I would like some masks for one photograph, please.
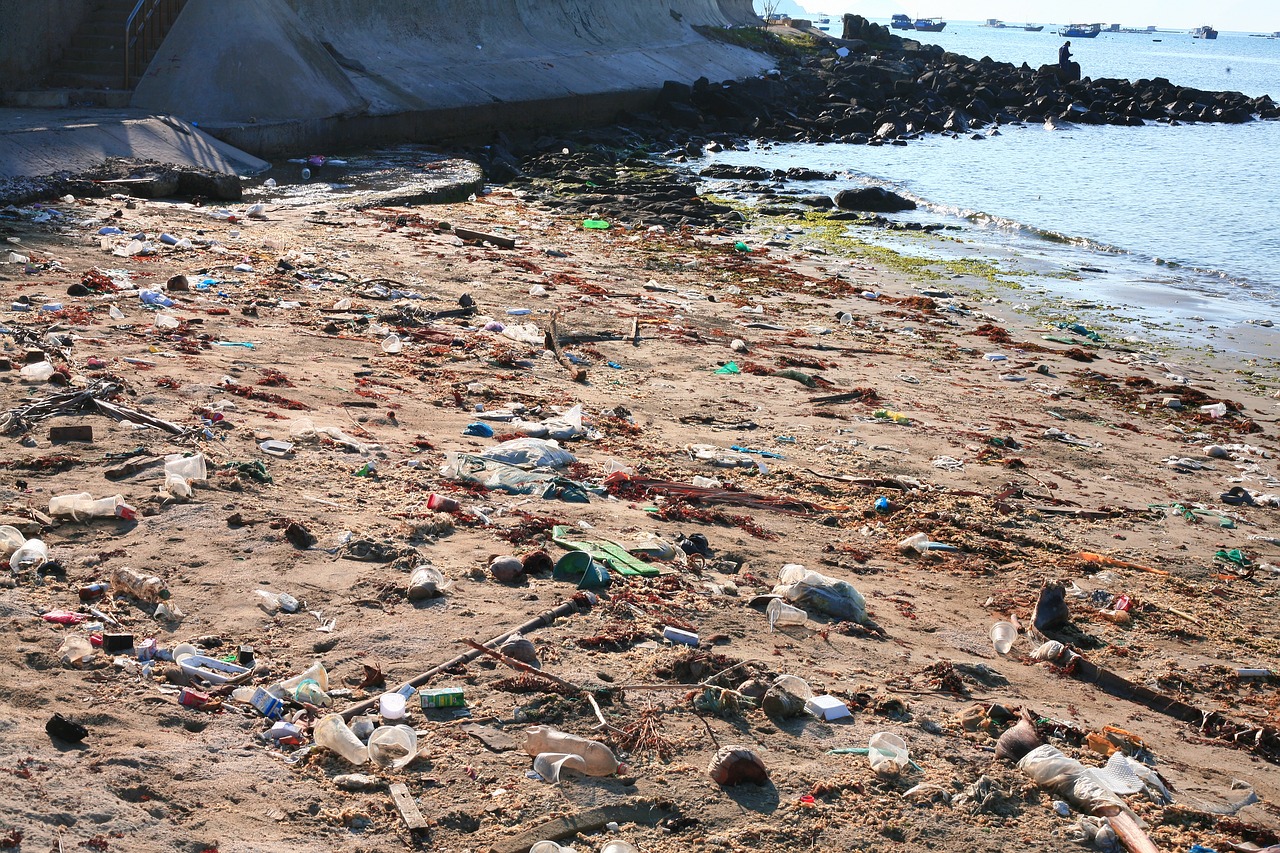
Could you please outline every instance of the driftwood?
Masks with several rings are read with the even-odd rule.
[[[581,687],[551,674],[542,671],[530,665],[469,639],[462,639],[458,642],[463,642],[476,651],[491,657],[514,669],[551,681],[566,690],[573,696],[582,693]]]
[[[587,379],[587,373],[585,369],[573,364],[563,351],[559,342],[559,335],[557,327],[558,311],[552,314],[549,327],[544,336],[544,342],[545,348],[553,353],[558,361],[569,373],[575,382],[585,383]]]
[[[539,840],[555,841],[578,834],[598,831],[611,822],[644,824],[652,826],[675,815],[669,807],[654,801],[633,801],[619,804],[598,807],[573,815],[553,819],[536,825],[512,837],[495,842],[490,849],[492,853],[525,853]]]
[[[499,247],[513,250],[517,244],[515,239],[455,226],[452,230],[455,235],[465,241],[487,242]]]

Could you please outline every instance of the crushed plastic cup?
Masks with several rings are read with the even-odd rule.
[[[771,632],[778,627],[803,626],[808,621],[808,615],[806,611],[788,604],[779,599],[774,599],[766,606],[766,614],[768,618]]]
[[[909,764],[909,754],[905,742],[898,736],[885,732],[880,732],[870,736],[868,748],[868,758],[873,771],[882,776],[898,776]]]
[[[403,344],[401,338],[395,333],[387,335],[381,343],[381,348],[384,353],[389,354],[395,354],[400,353],[403,349]]]
[[[1017,638],[1017,627],[1007,621],[1001,621],[994,624],[990,631],[990,638],[997,653],[1001,655],[1007,655]]]
[[[413,728],[407,725],[378,727],[370,736],[367,751],[369,758],[380,767],[398,769],[405,767],[417,757],[417,736]]]
[[[382,694],[379,698],[379,713],[384,720],[398,720],[404,718],[406,706],[406,697],[399,693],[389,692]]]
[[[335,752],[352,764],[361,765],[370,759],[370,750],[357,738],[340,714],[330,714],[320,720],[312,731],[316,744],[323,746]]]

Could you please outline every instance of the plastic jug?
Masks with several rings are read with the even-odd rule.
[[[369,749],[361,742],[339,714],[330,714],[321,719],[314,728],[313,735],[316,743],[333,751],[352,764],[360,765],[369,760]]]

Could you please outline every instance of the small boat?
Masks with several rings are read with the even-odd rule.
[[[1092,24],[1070,24],[1059,29],[1059,35],[1068,38],[1094,38],[1098,36],[1102,29],[1101,24],[1094,23]]]
[[[918,31],[927,32],[939,32],[943,31],[946,25],[946,21],[937,20],[930,18],[919,18],[914,23],[914,29]]]
[[[1022,28],[1026,31],[1031,32],[1039,32],[1044,29],[1044,25],[1025,24]]]
[[[1212,40],[1217,39],[1218,32],[1210,26],[1206,25],[1197,28],[1190,33],[1194,38]]]
[[[891,19],[890,28],[900,30],[913,30],[914,26],[909,16],[902,14],[894,14]]]

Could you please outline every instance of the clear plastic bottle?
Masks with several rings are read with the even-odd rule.
[[[170,598],[170,593],[164,581],[158,577],[142,573],[127,567],[122,567],[114,570],[111,581],[113,591],[117,594],[126,593],[140,600],[150,602],[158,602]]]
[[[617,771],[618,762],[612,751],[604,744],[559,731],[549,726],[536,726],[526,729],[524,747],[528,755],[537,756],[550,753],[560,756],[575,756],[581,758],[581,766],[576,762],[565,763],[572,769],[578,770],[592,776],[607,776]]]

